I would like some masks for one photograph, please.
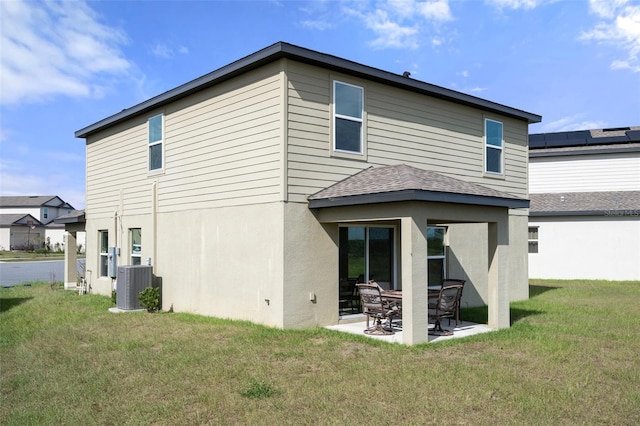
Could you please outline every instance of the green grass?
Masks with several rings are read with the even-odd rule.
[[[14,251],[0,250],[0,261],[12,262],[21,261],[28,261],[51,260],[63,260],[65,256],[63,252],[49,252],[43,253],[20,251]],[[85,257],[85,253],[81,253],[76,256],[80,259]]]
[[[640,282],[534,281],[530,300],[512,304],[512,328],[469,338],[410,347],[389,344],[322,329],[284,331],[246,323],[175,313],[109,313],[110,298],[52,289],[46,284],[0,289],[0,425],[47,424],[292,424],[463,424],[484,425],[507,424],[637,424],[640,408]],[[464,310],[464,319],[486,317],[486,309]]]

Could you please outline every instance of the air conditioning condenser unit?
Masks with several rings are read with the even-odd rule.
[[[152,266],[140,265],[130,265],[128,266],[118,266],[117,272],[116,291],[116,307],[123,310],[129,310],[142,309],[139,299],[139,293],[152,285]]]

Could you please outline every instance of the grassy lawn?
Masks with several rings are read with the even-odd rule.
[[[640,411],[640,282],[532,281],[530,300],[511,304],[513,324],[510,329],[452,341],[409,347],[382,343],[322,329],[283,331],[245,323],[177,313],[108,313],[111,298],[50,289],[49,284],[0,289],[0,424],[266,424],[446,424],[494,425],[499,424],[638,424]],[[463,311],[463,318],[486,316],[486,310]]]
[[[12,251],[0,250],[0,261],[27,261],[50,260],[64,260],[64,252],[58,252],[38,253],[34,252]],[[85,257],[85,253],[82,253],[77,256],[79,259]]]

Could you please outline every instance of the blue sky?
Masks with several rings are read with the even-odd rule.
[[[119,1],[71,2],[0,0],[0,192],[4,195],[57,195],[77,208],[84,208],[85,172],[85,140],[74,138],[74,131],[216,69],[280,40],[396,73],[410,71],[413,78],[542,115],[544,122],[530,126],[530,133],[640,125],[640,0],[507,0],[305,1]]]

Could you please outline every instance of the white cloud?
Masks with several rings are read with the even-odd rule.
[[[300,23],[303,28],[315,30],[322,31],[333,28],[333,25],[329,22],[322,20],[305,20]]]
[[[51,151],[34,154],[32,149],[28,145],[13,141],[3,141],[0,146],[0,150],[5,151],[10,150],[12,155],[3,155],[0,159],[0,192],[3,196],[20,195],[57,195],[78,209],[84,208],[85,202],[84,186],[82,176],[84,169],[84,156],[78,153],[72,153],[61,151]],[[59,165],[59,167],[53,169],[59,171],[42,170],[29,159],[37,158],[37,155]]]
[[[188,48],[184,46],[179,46],[175,48],[168,45],[164,43],[157,43],[151,50],[153,55],[163,59],[168,59],[172,58],[177,54],[188,54],[189,52]]]
[[[416,2],[416,10],[426,19],[430,21],[443,22],[449,21],[453,19],[450,8],[449,7],[448,0],[440,0],[436,1]]]
[[[550,0],[486,0],[487,3],[499,9],[523,9],[527,10],[536,8],[542,4],[547,2]]]
[[[581,34],[580,39],[614,46],[618,49],[626,52],[626,58],[614,60],[610,65],[610,69],[629,69],[635,72],[640,72],[640,4],[632,3],[627,0],[604,1],[600,0],[590,0],[590,12],[602,19],[594,28]]]
[[[439,25],[454,19],[449,6],[449,0],[430,0],[426,1],[406,0],[390,0],[392,1],[376,3],[376,9],[366,10],[361,3],[356,5],[359,9],[346,9],[347,13],[360,19],[368,29],[372,30],[376,37],[369,43],[375,48],[392,48],[415,49],[419,47],[422,39],[426,39],[431,41],[432,46],[439,46],[444,41],[440,37],[426,37],[424,33],[428,31],[429,26],[425,24]]]
[[[469,92],[478,94],[486,91],[489,89],[485,87],[481,87],[477,86],[470,89],[469,88]]]
[[[101,76],[126,73],[131,64],[123,55],[119,47],[128,41],[123,32],[100,23],[98,15],[83,1],[65,2],[27,2],[20,0],[0,1],[0,41],[2,48],[0,63],[0,84],[2,88],[0,99],[1,104],[13,104],[38,101],[57,95],[84,97],[100,97],[106,89],[100,83]]]
[[[594,120],[584,120],[580,113],[575,115],[569,116],[542,125],[542,130],[539,132],[559,132],[583,130],[600,129],[606,127],[606,122]]]

